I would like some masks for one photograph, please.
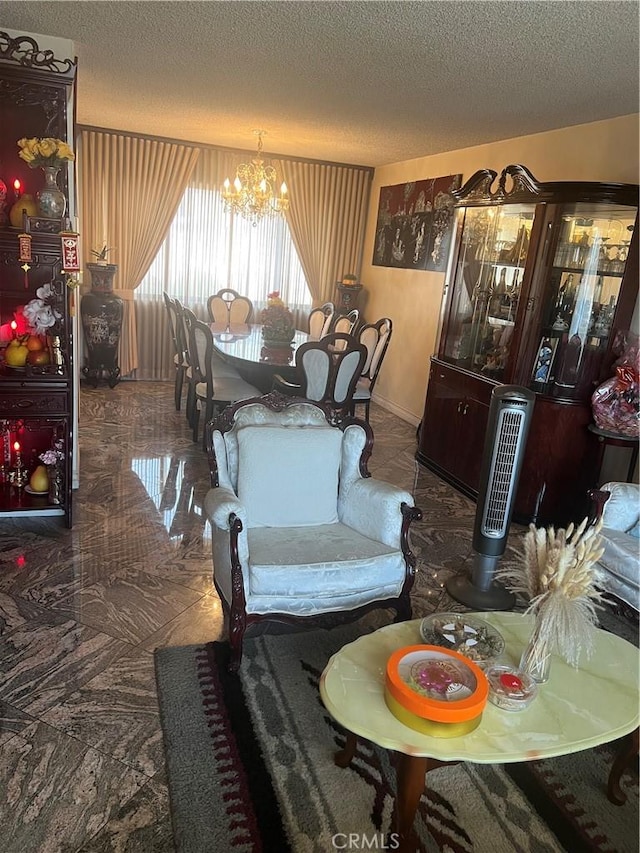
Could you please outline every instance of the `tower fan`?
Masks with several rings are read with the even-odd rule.
[[[515,596],[493,580],[499,561],[505,550],[514,501],[535,401],[535,394],[526,388],[512,385],[502,385],[493,389],[491,400],[484,449],[472,544],[474,553],[471,577],[460,575],[450,578],[446,584],[447,591],[456,600],[473,609],[482,610],[507,610],[513,608]]]

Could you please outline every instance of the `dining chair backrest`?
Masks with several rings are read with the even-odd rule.
[[[350,335],[343,333],[330,333],[318,341],[310,341],[298,347],[296,354],[296,366],[306,398],[318,402],[329,404],[331,408],[345,410],[350,406],[357,381],[361,374],[367,355],[366,347]]]
[[[312,338],[318,340],[325,336],[329,332],[335,312],[335,305],[331,302],[326,302],[321,306],[311,311],[309,317],[309,333]]]
[[[226,288],[209,297],[207,304],[207,310],[211,322],[229,324],[234,323],[248,323],[252,321],[254,311],[253,304],[249,298],[241,295],[231,288]]]
[[[183,305],[182,310],[183,327],[187,346],[186,347],[187,359],[192,372],[193,377],[195,381],[199,366],[198,364],[199,360],[197,352],[194,348],[194,341],[192,337],[192,327],[197,322],[197,318],[193,311]]]
[[[176,330],[177,342],[185,356],[185,360],[189,366],[191,365],[189,354],[189,333],[186,319],[185,312],[191,310],[184,307],[178,298],[174,298],[173,302],[175,306],[177,319]]]
[[[359,320],[359,313],[358,309],[353,309],[347,314],[338,316],[333,325],[332,331],[349,334],[353,334]]]
[[[178,311],[174,301],[168,294],[166,291],[163,291],[163,298],[167,314],[171,340],[174,351],[174,355],[178,355],[183,356],[183,352],[180,352],[180,347],[177,333],[179,321]]]
[[[359,340],[367,349],[367,356],[363,370],[362,375],[369,379],[369,390],[372,390],[388,347],[392,332],[392,321],[388,318],[382,318],[375,323],[363,325],[359,333]]]
[[[185,350],[182,323],[181,311],[176,304],[175,300],[170,297],[165,290],[163,292],[163,297],[167,313],[169,327],[173,350],[173,360],[175,371],[174,396],[175,400],[175,407],[178,412],[181,408],[182,396],[182,390],[187,367],[188,365],[185,356]]]
[[[213,384],[211,367],[213,350],[213,339],[211,330],[208,324],[197,319],[190,310],[187,315],[188,319],[190,338],[190,348],[193,370],[196,383],[206,383],[208,396],[213,394]]]

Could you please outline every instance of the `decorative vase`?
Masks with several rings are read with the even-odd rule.
[[[48,498],[50,503],[55,504],[59,504],[63,502],[63,480],[62,473],[58,464],[47,465],[48,482],[49,486],[48,491]]]
[[[81,301],[81,315],[85,341],[88,353],[88,363],[82,370],[85,377],[96,387],[102,374],[106,373],[109,386],[113,388],[118,383],[120,376],[120,369],[117,362],[118,349],[123,317],[123,300],[113,293],[113,280],[118,267],[112,264],[89,264],[85,265],[91,274],[91,292],[84,294]]]
[[[520,671],[524,672],[531,676],[538,683],[545,683],[549,678],[551,653],[548,641],[541,636],[541,626],[539,621],[536,621],[535,627],[527,645],[521,656],[519,667]]]
[[[38,208],[38,215],[43,218],[49,219],[62,220],[65,214],[66,208],[66,198],[63,192],[59,188],[57,184],[57,175],[59,171],[59,167],[47,166],[41,167],[45,177],[45,186],[36,193]]]

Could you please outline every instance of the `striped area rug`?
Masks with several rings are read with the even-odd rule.
[[[176,849],[180,853],[325,853],[341,850],[394,850],[392,835],[395,774],[392,755],[362,740],[350,768],[335,767],[333,753],[344,744],[344,734],[323,707],[318,690],[319,677],[330,655],[368,629],[360,623],[345,628],[256,638],[245,642],[245,658],[239,678],[226,673],[228,647],[221,643],[156,650],[156,671],[165,745]],[[622,808],[611,805],[604,791],[614,752],[614,744],[556,759],[496,766],[461,764],[430,771],[415,823],[417,851],[453,853],[583,853],[638,853],[638,778],[626,773],[621,782],[628,801]]]

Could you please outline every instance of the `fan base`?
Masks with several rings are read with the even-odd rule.
[[[474,610],[486,611],[505,610],[512,610],[515,604],[515,595],[496,582],[492,583],[488,590],[482,590],[473,584],[466,575],[457,575],[448,579],[445,585],[449,595],[457,601]]]

